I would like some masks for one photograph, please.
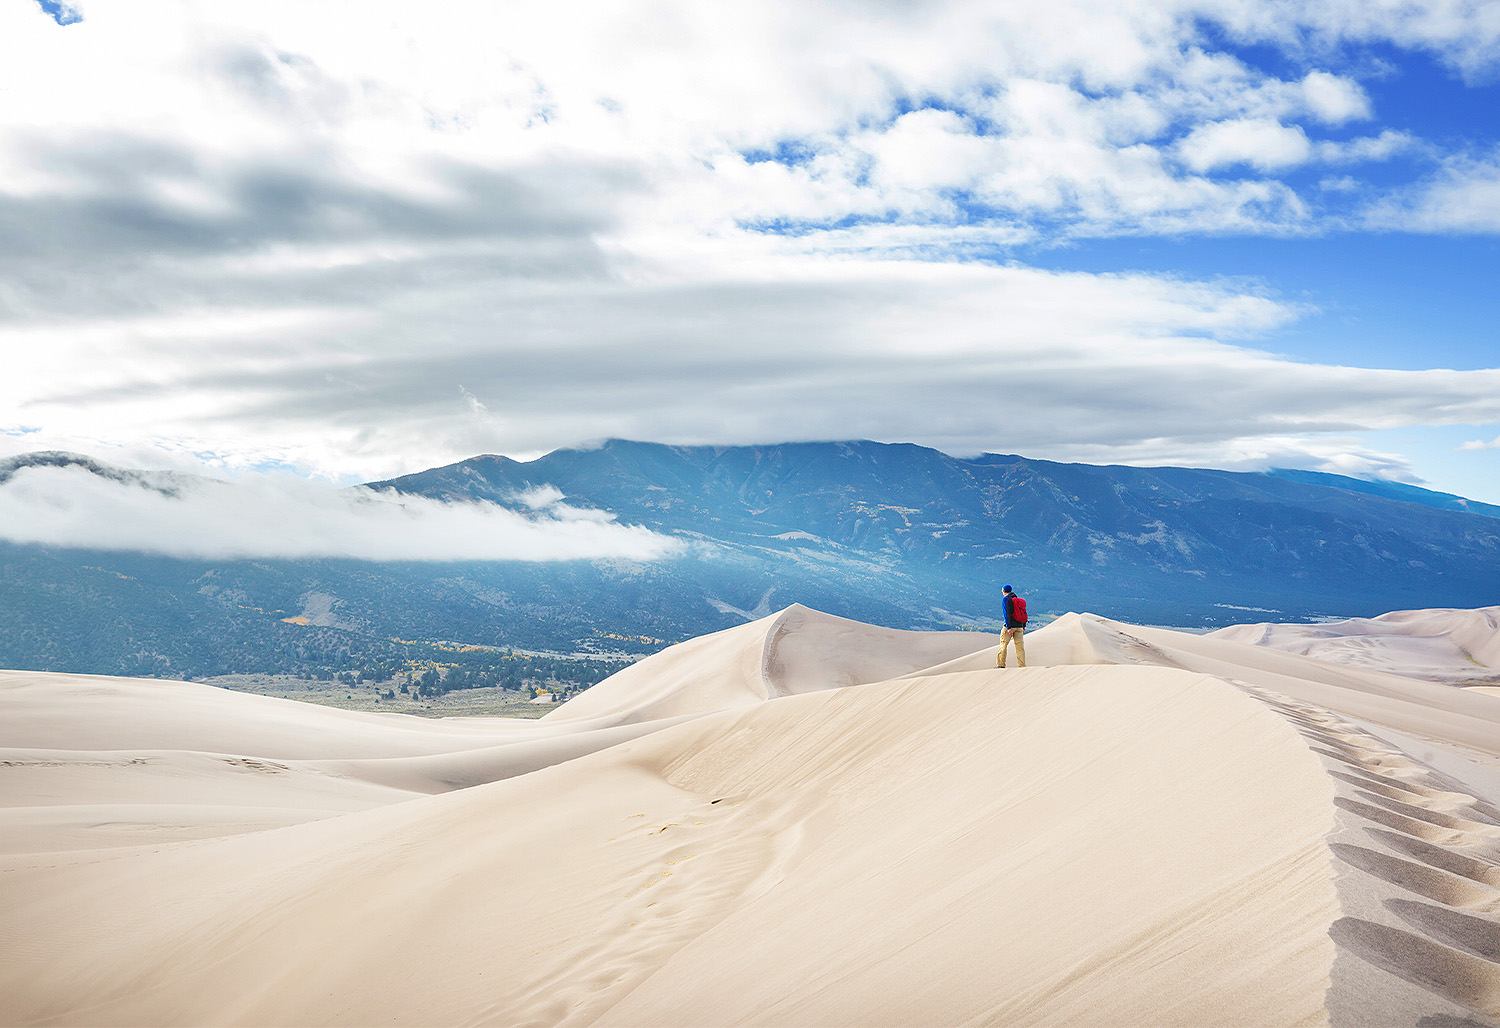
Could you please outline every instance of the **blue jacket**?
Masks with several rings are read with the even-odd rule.
[[[1015,619],[1013,609],[1014,594],[1008,594],[1004,597],[1002,605],[1004,624],[1006,628],[1026,627]]]

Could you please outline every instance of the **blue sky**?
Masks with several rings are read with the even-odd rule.
[[[1038,247],[1023,258],[1043,266],[1104,272],[1124,268],[1201,277],[1220,275],[1257,279],[1292,300],[1316,305],[1320,312],[1277,334],[1274,349],[1302,360],[1412,369],[1432,367],[1493,368],[1500,358],[1500,241],[1492,223],[1487,230],[1424,232],[1390,228],[1335,227],[1289,236],[1238,234],[1216,237],[1194,235],[1093,240],[1050,253]],[[1492,68],[1469,83],[1426,53],[1407,53],[1388,45],[1354,57],[1354,66],[1378,62],[1389,69],[1362,81],[1381,126],[1424,139],[1433,152],[1361,167],[1361,175],[1374,185],[1394,189],[1424,174],[1443,153],[1493,154],[1500,143],[1500,81]],[[1229,47],[1229,53],[1291,71],[1273,49]],[[1346,199],[1356,205],[1368,195],[1362,189]]]
[[[50,17],[60,26],[75,24],[82,20],[82,14],[75,5],[57,0],[36,0],[45,14]]]
[[[493,451],[523,457],[616,436],[680,443],[750,443],[859,437],[1068,460],[1256,469],[1287,466],[1398,479],[1500,503],[1500,23],[1491,4],[1452,2],[1287,4],[1252,0],[756,3],[456,5],[440,20],[411,3],[87,2],[4,7],[0,30],[0,332],[11,373],[0,385],[0,454],[53,446],[138,465],[281,470],[340,481],[381,477]]]

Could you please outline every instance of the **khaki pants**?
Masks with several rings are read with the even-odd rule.
[[[1013,639],[1015,646],[1018,666],[1024,668],[1026,664],[1023,639],[1024,631],[1023,627],[1018,626],[1013,628],[1005,628],[1002,632],[1002,647],[998,655],[997,667],[1005,667],[1007,660],[1007,652]]]

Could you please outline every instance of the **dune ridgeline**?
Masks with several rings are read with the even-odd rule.
[[[1411,612],[1330,626],[1242,626],[1202,636],[1071,614],[1027,634],[1028,668],[996,669],[993,635],[889,631],[798,607],[677,646],[635,664],[535,722],[480,718],[434,720],[339,711],[187,683],[0,671],[0,1020],[21,1025],[1483,1025],[1500,1019],[1500,609]]]

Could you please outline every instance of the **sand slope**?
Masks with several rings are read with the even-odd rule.
[[[596,724],[630,723],[759,703],[772,698],[890,679],[1000,644],[1000,636],[968,632],[916,632],[882,628],[818,612],[796,603],[769,617],[668,648],[625,669],[545,716],[552,723],[588,720]]]
[[[1470,610],[1438,610],[1396,611],[1371,619],[1355,619],[1319,625],[1275,625],[1265,624],[1234,626],[1212,633],[1217,637],[1266,646],[1341,664],[1398,674],[1423,680],[1465,685],[1500,685],[1500,606]]]
[[[1495,1024],[1500,1014],[1500,699],[1240,639],[1140,629],[1077,614],[1028,634],[1029,669],[995,670],[993,638],[965,633],[897,633],[796,608],[644,660],[537,723],[356,715],[170,683],[9,673],[0,689],[0,1020],[32,1024],[938,1024]]]

